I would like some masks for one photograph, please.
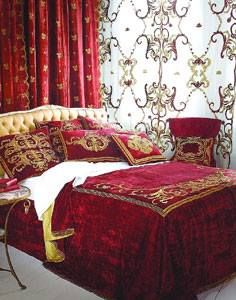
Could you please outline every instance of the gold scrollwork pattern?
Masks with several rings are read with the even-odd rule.
[[[190,137],[186,138],[176,137],[176,151],[174,156],[174,160],[181,161],[203,164],[203,165],[210,166],[212,158],[212,149],[214,142],[213,138],[205,139],[204,139],[197,137]],[[185,150],[190,146],[192,146],[194,150]]]
[[[137,135],[133,135],[135,136],[131,136],[128,140],[128,147],[133,150],[140,151],[146,154],[147,154],[151,153],[153,149],[153,145],[152,142],[147,139]]]
[[[145,131],[162,151],[174,151],[174,140],[170,133],[167,120],[171,117],[199,116],[216,118],[222,120],[221,130],[217,138],[217,153],[219,166],[228,167],[233,149],[232,144],[233,114],[236,90],[236,8],[235,1],[230,0],[218,2],[214,0],[188,0],[181,2],[176,0],[146,1],[121,0],[117,1],[109,0],[100,0],[100,26],[99,30],[100,52],[100,58],[102,74],[101,79],[101,94],[103,102],[111,121],[119,124],[121,128]]]
[[[82,137],[70,137],[72,138],[68,141],[66,141],[66,144],[69,145],[80,145],[86,150],[96,152],[104,151],[108,146],[109,142],[110,142],[109,137],[105,136],[100,136],[95,134],[91,134],[89,133]]]
[[[177,198],[181,198],[197,192],[200,192],[206,189],[210,189],[214,188],[218,185],[222,184],[227,186],[232,183],[232,179],[224,174],[224,173],[219,171],[214,174],[204,177],[199,179],[182,182],[175,184],[171,184],[158,187],[149,188],[145,187],[139,187],[131,188],[125,184],[115,185],[104,183],[97,184],[96,187],[99,190],[109,190],[115,193],[127,193],[131,196],[142,196],[146,199],[151,200],[151,204],[158,205],[158,203],[167,204],[172,200],[177,197]]]
[[[41,132],[33,134],[27,133],[15,136],[10,138],[6,138],[0,142],[0,150],[3,154],[4,159],[7,163],[12,165],[11,172],[13,175],[17,172],[21,172],[26,166],[30,166],[37,171],[43,171],[49,168],[50,163],[54,162],[58,162],[58,158],[55,156],[55,152],[52,150],[51,145],[48,139],[47,135]]]
[[[163,217],[175,209],[187,203],[200,199],[202,197],[210,195],[215,192],[222,190],[227,187],[235,186],[236,180],[235,173],[227,172],[230,170],[221,171],[217,170],[211,174],[198,179],[179,182],[179,183],[153,187],[139,186],[135,187],[124,184],[119,184],[119,185],[107,183],[107,182],[96,184],[89,188],[77,187],[76,188],[79,192],[111,198],[121,201],[129,202],[139,206],[148,208],[158,213]]]

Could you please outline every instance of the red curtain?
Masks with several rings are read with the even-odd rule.
[[[0,0],[0,56],[0,83],[1,87],[0,92],[0,99],[1,111],[11,111],[15,109],[27,109],[29,106],[28,81],[26,62],[26,60],[23,20],[23,3],[17,0],[9,1]]]
[[[99,90],[98,28],[98,0],[12,0],[8,1],[0,0],[0,11],[4,13],[0,17],[0,89],[1,111],[8,111],[31,108],[46,104],[56,104],[71,107],[86,107],[91,106],[100,107]]]

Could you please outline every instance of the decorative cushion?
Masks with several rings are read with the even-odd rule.
[[[200,164],[211,166],[215,166],[216,164],[214,157],[213,149],[213,145],[218,134],[220,130],[221,120],[213,118],[191,117],[185,118],[169,118],[169,126],[171,134],[175,137],[176,148],[176,152],[173,158],[175,160],[187,161],[195,163]],[[211,146],[211,139],[213,139],[213,143]],[[208,148],[203,149],[204,145]],[[211,159],[209,164],[208,159]],[[211,151],[211,153],[208,152]]]
[[[50,128],[52,132],[56,130],[58,128],[65,131],[66,130],[72,130],[83,129],[83,127],[80,119],[76,118],[78,119],[67,120],[59,121],[45,121],[39,122],[35,121],[35,124],[36,128],[48,127],[50,133]]]
[[[46,126],[48,128],[51,141],[53,147],[61,161],[65,160],[64,159],[64,154],[62,144],[60,139],[58,135],[58,130],[64,130],[62,131],[72,130],[83,129],[82,123],[81,123],[80,119],[73,119],[73,120],[53,121],[47,121],[39,122],[35,121],[35,124],[36,128],[42,128]]]
[[[115,129],[120,130],[120,128],[117,124],[111,123],[107,123],[100,121],[92,119],[88,117],[80,116],[78,116],[78,117],[82,124],[83,128],[83,129],[87,130],[91,130],[108,129]]]
[[[104,129],[102,130],[87,130],[65,131],[60,131],[59,134],[63,147],[65,158],[65,160],[82,160],[98,162],[107,161],[121,161],[121,156],[119,151],[116,147],[110,135],[115,131],[112,129]]]
[[[213,151],[214,139],[212,138],[190,137],[176,137],[176,151],[173,160],[188,162],[194,163],[207,166],[211,166],[212,165],[213,157]]]
[[[51,145],[49,137],[47,128],[41,128],[43,129],[38,129],[29,133],[18,134],[12,135],[8,135],[0,137],[0,162],[4,170],[10,178],[15,177],[20,180],[33,176],[38,175],[57,164],[59,160],[56,154]]]
[[[135,165],[166,160],[162,155],[160,151],[156,145],[152,143],[145,133],[142,133],[138,134],[118,134],[112,135],[112,137],[115,142],[124,156],[131,165]]]

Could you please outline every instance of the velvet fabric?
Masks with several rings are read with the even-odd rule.
[[[47,104],[56,104],[68,107],[100,107],[99,80],[98,29],[98,0],[59,0],[53,1],[49,0],[41,1],[30,0],[26,1],[2,1],[0,3],[1,18],[0,23],[1,32],[0,39],[0,106],[1,112],[23,110]]]
[[[115,172],[88,179],[80,189],[84,187],[84,192],[72,188],[72,183],[68,183],[62,190],[57,198],[54,210],[52,229],[57,230],[74,227],[76,232],[73,236],[64,240],[64,244],[59,245],[66,255],[65,262],[57,264],[49,263],[45,264],[49,269],[83,287],[94,292],[104,298],[111,299],[191,300],[196,299],[196,294],[199,289],[225,279],[236,270],[236,224],[235,171],[217,169],[177,162],[168,162],[155,167],[148,165],[131,170]],[[183,203],[172,210],[164,217],[159,213],[148,207],[113,197],[96,196],[85,191],[104,182],[114,186],[121,185],[129,188],[129,194],[140,185],[148,188],[154,179],[159,187],[164,185],[178,184],[200,180],[210,176],[214,177],[221,172],[220,190],[203,195],[192,201]],[[37,219],[32,201],[29,213],[25,215],[22,201],[14,209],[9,220],[9,243],[21,250],[42,260],[45,260],[41,223]],[[0,227],[4,225],[4,213],[9,209],[5,206],[0,208]],[[227,182],[228,186],[222,187]]]
[[[96,120],[92,119],[88,117],[80,116],[78,116],[82,124],[83,128],[83,129],[90,130],[107,129],[111,128],[119,130],[121,128],[115,124],[111,123],[106,123]]]
[[[69,131],[69,130],[73,130],[82,129],[82,125],[80,120],[78,119],[71,119],[73,120],[53,121],[47,121],[37,122],[36,120],[35,124],[36,128],[40,128],[47,127],[49,132],[50,139],[54,150],[55,150],[61,161],[65,159],[63,148],[61,141],[61,140],[58,135],[58,130]]]
[[[124,134],[116,134],[112,136],[113,139],[117,146],[120,150],[124,157],[129,163],[130,165],[134,165],[153,162],[161,161],[165,160],[165,158],[161,153],[157,146],[150,141],[145,133],[135,134],[126,134],[122,133]]]
[[[112,299],[129,299],[184,300],[196,299],[196,292],[205,286],[222,280],[236,271],[236,225],[235,221],[236,215],[236,172],[211,168],[178,162],[169,162],[158,165],[148,165],[127,170],[122,170],[88,179],[82,186],[73,189],[71,183],[66,184],[58,197],[54,209],[52,229],[57,231],[73,227],[76,233],[72,238],[66,239],[64,245],[65,261],[58,265],[48,264],[47,267],[105,298]]]
[[[169,123],[170,133],[175,137],[176,152],[173,157],[174,160],[186,161],[206,165],[213,166],[213,168],[216,164],[214,157],[213,148],[216,137],[220,131],[221,121],[217,119],[209,118],[191,117],[193,118],[170,118]],[[209,141],[210,138],[213,142]]]
[[[0,1],[0,12],[1,10],[0,25],[1,30],[0,39],[0,112],[4,112],[18,110],[24,110],[29,108],[28,76],[27,64],[27,59],[25,51],[24,29],[23,25],[24,21],[23,6],[23,1]]]
[[[121,156],[112,139],[111,135],[115,131],[112,129],[103,129],[101,130],[84,130],[64,131],[58,132],[63,148],[65,160],[82,160],[98,162],[107,161],[121,161]]]
[[[0,162],[2,167],[6,173],[10,178],[16,177],[18,180],[22,180],[26,178],[40,174],[59,163],[59,160],[56,154],[51,145],[49,137],[47,128],[41,128],[43,129],[38,129],[29,133],[25,133],[12,135],[8,135],[0,137]]]
[[[201,165],[210,166],[214,165],[213,148],[214,142],[213,138],[188,137],[176,137],[176,151],[174,155],[173,160],[181,161],[199,164]]]
[[[169,118],[169,127],[172,134],[176,137],[190,137],[190,136],[194,137],[211,138],[215,138],[218,134],[220,129],[221,123],[221,121],[217,119],[210,118],[190,117],[188,118]]]

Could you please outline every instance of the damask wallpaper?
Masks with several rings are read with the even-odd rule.
[[[100,0],[100,26],[99,31],[101,74],[101,92],[104,105],[109,113],[110,121],[115,122],[124,128],[145,130],[164,152],[170,155],[173,150],[173,141],[170,134],[167,119],[171,117],[179,117],[194,116],[218,118],[223,121],[216,148],[218,165],[225,167],[236,167],[236,156],[233,143],[233,119],[236,90],[236,0]]]

